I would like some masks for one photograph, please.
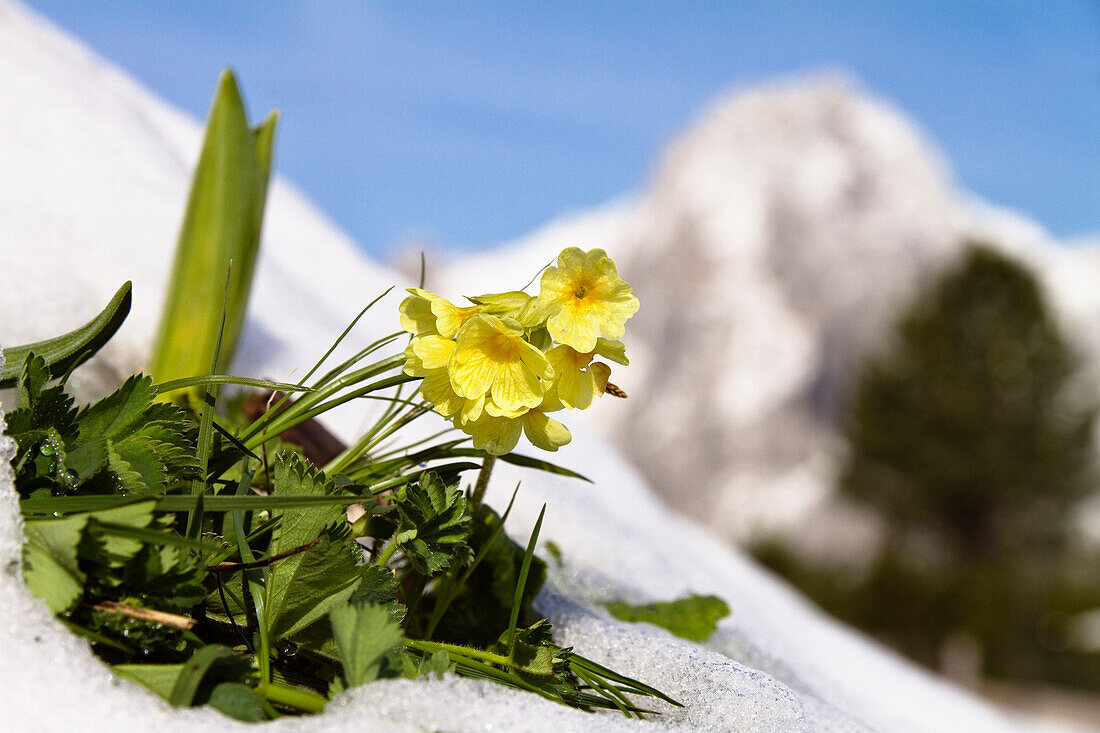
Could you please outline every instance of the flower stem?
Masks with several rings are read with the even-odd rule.
[[[384,568],[389,560],[396,550],[398,543],[391,538],[391,541],[375,561],[376,566]]]
[[[494,455],[486,455],[483,462],[474,491],[471,498],[470,505],[471,510],[476,509],[481,503],[488,486],[489,481],[496,458]]]
[[[446,651],[448,653],[509,667],[514,665],[513,660],[507,657],[483,650],[440,642],[433,642],[421,640],[405,639],[405,646],[424,652]]]

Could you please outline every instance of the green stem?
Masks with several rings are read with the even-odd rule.
[[[389,544],[379,556],[375,562],[376,566],[384,568],[396,550],[397,548],[397,542],[392,539]]]
[[[318,713],[322,711],[327,703],[327,699],[315,693],[297,688],[261,681],[255,688],[256,692],[270,702],[310,713]]]
[[[470,507],[471,511],[481,504],[483,497],[486,492],[496,457],[492,455],[486,455],[484,459],[470,503]]]
[[[438,651],[445,651],[450,654],[454,654],[468,658],[479,660],[508,667],[514,666],[513,659],[487,651],[440,642],[433,642],[421,640],[405,639],[405,646],[419,651],[431,653]]]

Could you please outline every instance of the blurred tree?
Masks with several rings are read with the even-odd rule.
[[[888,641],[908,655],[931,666],[945,665],[944,653],[963,645],[977,650],[983,673],[1009,679],[1046,679],[1100,686],[1100,669],[1081,679],[1078,659],[1066,668],[1044,634],[1044,624],[1054,611],[1075,612],[1100,602],[1100,593],[1077,581],[1067,565],[1070,517],[1084,495],[1094,490],[1092,429],[1097,410],[1078,373],[1078,360],[1052,318],[1036,281],[1023,266],[983,246],[971,246],[958,264],[921,296],[901,319],[890,348],[868,360],[852,399],[845,427],[851,451],[840,484],[840,493],[880,514],[887,528],[881,550],[858,581],[828,577],[796,564],[793,555],[772,544],[757,549],[762,560],[788,575],[830,611]],[[1072,597],[1071,609],[1058,607]]]

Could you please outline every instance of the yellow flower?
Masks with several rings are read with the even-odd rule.
[[[575,409],[587,409],[592,403],[594,396],[604,394],[610,375],[610,368],[605,364],[592,360],[597,354],[621,363],[626,361],[625,351],[621,342],[600,338],[597,342],[595,352],[581,353],[566,345],[558,345],[547,352],[547,358],[554,370],[555,375],[553,383],[548,393],[548,399],[557,400],[566,408]]]
[[[403,300],[399,307],[401,326],[403,330],[416,335],[428,335],[437,333],[447,339],[453,338],[462,325],[481,310],[481,306],[458,307],[443,297],[419,288],[408,288],[410,295]]]
[[[489,400],[485,406],[485,410],[477,419],[464,421],[456,418],[455,425],[472,437],[474,447],[493,455],[503,455],[512,451],[518,443],[520,432],[524,433],[530,442],[538,448],[551,452],[570,442],[571,434],[563,424],[547,416],[543,408],[528,410],[517,416],[499,416],[492,414],[500,412]]]
[[[638,310],[639,301],[632,293],[632,287],[619,277],[615,264],[603,249],[593,249],[586,253],[576,247],[568,247],[559,254],[556,267],[550,267],[543,273],[538,301],[539,309],[547,318],[547,329],[556,342],[567,345],[582,353],[592,352],[596,347],[598,336],[618,340],[625,334],[625,322]]]
[[[549,380],[553,375],[553,370],[543,353],[524,340],[524,330],[519,323],[511,319],[479,314],[467,321],[457,333],[455,347],[448,364],[451,385],[458,395],[472,400],[490,394],[493,402],[502,409],[511,411],[539,406],[546,388],[539,379]]]
[[[476,419],[481,413],[485,399],[469,400],[456,394],[451,386],[447,366],[455,345],[454,341],[434,334],[413,339],[405,350],[406,363],[403,372],[411,376],[423,378],[419,390],[424,399],[431,403],[436,412],[446,417],[460,414],[469,419]]]

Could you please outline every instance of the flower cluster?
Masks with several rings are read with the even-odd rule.
[[[601,248],[586,252],[571,246],[560,253],[556,264],[543,272],[537,297],[518,291],[468,298],[472,305],[461,307],[424,289],[412,288],[400,307],[401,326],[414,336],[405,351],[405,374],[421,378],[420,395],[459,429],[471,436],[475,447],[497,456],[508,453],[516,447],[521,430],[536,447],[553,452],[572,439],[567,428],[547,414],[564,409],[585,409],[606,390],[611,369],[596,356],[624,365],[628,363],[622,339],[626,322],[640,307],[630,285],[621,279],[611,258]]]

